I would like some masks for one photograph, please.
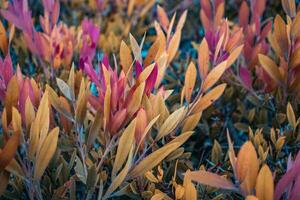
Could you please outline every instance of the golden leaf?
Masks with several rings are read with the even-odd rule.
[[[185,114],[186,110],[183,106],[172,113],[165,121],[160,128],[158,133],[155,139],[157,141],[159,140],[168,134],[175,129],[178,124],[182,118]]]
[[[174,58],[179,47],[181,35],[181,30],[176,30],[176,31],[172,38],[171,39],[167,49],[168,57],[168,62],[170,63],[173,59]]]
[[[274,188],[274,186],[272,174],[268,166],[266,165],[264,165],[261,169],[258,175],[256,182],[256,188],[255,186],[256,191],[256,195],[259,200],[273,200]]]
[[[232,51],[227,59],[227,68],[231,66],[235,61],[238,57],[243,49],[243,46],[245,45],[241,45],[239,46]]]
[[[157,150],[152,153],[145,158],[133,168],[129,174],[129,177],[134,178],[144,174],[146,172],[152,169],[157,165],[172,152],[176,149],[178,148],[179,144],[177,143],[173,143],[164,146]]]
[[[197,113],[202,111],[206,109],[207,108],[219,98],[223,93],[226,87],[226,85],[225,83],[217,86],[211,90],[205,95],[199,98],[199,100],[194,104],[193,113]]]
[[[204,92],[206,91],[216,83],[220,78],[227,68],[226,69],[227,63],[227,61],[223,61],[223,62],[219,64],[211,70],[207,76],[204,80],[203,84],[202,85],[202,91]]]
[[[200,112],[193,114],[188,117],[187,118],[184,123],[182,130],[184,132],[194,130],[194,129],[197,125],[200,119],[201,119],[202,113],[203,112]]]
[[[59,128],[57,127],[53,129],[52,130],[48,135],[44,141],[38,153],[37,153],[35,166],[34,177],[35,180],[39,180],[43,174],[53,156],[56,150],[58,139],[59,132]]]
[[[104,196],[104,200],[105,199],[120,186],[126,177],[130,168],[130,165],[132,161],[132,157],[133,147],[132,147],[128,150],[130,151],[126,164],[120,173],[113,179],[111,184],[107,190]],[[127,156],[126,154],[126,156],[125,159]]]
[[[140,84],[136,89],[133,94],[129,103],[127,107],[128,111],[128,113],[129,117],[133,116],[133,115],[138,109],[140,107],[143,95],[144,94],[145,82],[144,82]]]
[[[132,58],[131,52],[129,47],[128,47],[124,41],[122,41],[120,47],[120,63],[123,70],[126,75],[130,69],[131,66],[133,61]]]
[[[206,77],[208,73],[209,67],[209,51],[208,44],[205,38],[204,38],[199,46],[198,51],[198,62],[200,74],[202,80],[204,80]]]
[[[261,64],[264,69],[272,79],[276,81],[277,84],[281,85],[283,80],[280,73],[278,68],[275,62],[269,58],[269,57],[262,54],[259,54],[258,56],[260,64]]]
[[[185,97],[188,103],[189,102],[190,102],[193,91],[196,81],[197,75],[197,71],[195,66],[193,62],[192,62],[188,65],[187,70],[185,76],[184,89],[185,93]]]
[[[13,106],[12,111],[12,119],[14,126],[14,132],[13,134],[8,140],[5,144],[1,152],[0,153],[0,172],[2,172],[11,161],[14,157],[16,153],[18,146],[20,142],[21,128],[21,118],[19,113]]]
[[[236,172],[237,178],[241,184],[241,188],[242,192],[244,195],[251,194],[255,186],[257,174],[258,174],[259,167],[259,163],[255,149],[253,145],[249,140],[248,142],[244,143],[239,151],[236,163]]]
[[[116,157],[113,167],[112,172],[112,177],[116,176],[115,175],[121,168],[125,161],[131,149],[134,142],[134,137],[136,125],[136,119],[135,119],[131,121],[131,122],[128,126],[124,131],[121,136],[119,141],[117,150]]]
[[[191,180],[188,176],[184,176],[184,178],[183,185],[185,189],[184,198],[182,199],[187,200],[197,200],[197,191],[194,185]],[[188,170],[187,172],[189,173],[190,171]]]
[[[293,109],[290,103],[291,102],[288,102],[287,109],[287,116],[289,124],[295,129],[297,125],[296,121],[296,117]]]

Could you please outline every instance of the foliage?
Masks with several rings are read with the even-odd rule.
[[[15,0],[0,2],[0,105],[1,123],[0,146],[0,199],[181,199],[185,200],[200,199],[300,199],[298,191],[300,180],[299,124],[300,50],[300,12],[294,0],[282,0],[280,5],[265,0],[235,1],[209,0],[173,2],[169,1],[119,0],[114,1],[100,0],[76,0],[72,1],[46,0],[38,1]],[[266,18],[276,12],[276,18]],[[269,11],[275,5],[275,11]]]

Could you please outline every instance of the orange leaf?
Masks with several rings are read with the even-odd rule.
[[[202,91],[204,92],[206,91],[216,83],[220,78],[227,68],[226,69],[227,63],[227,61],[224,61],[211,70],[210,72],[204,80],[203,84],[202,85]]]
[[[264,54],[259,54],[258,56],[260,64],[261,64],[264,69],[268,74],[271,78],[277,82],[277,84],[281,84],[283,79],[282,78],[278,68],[275,62],[267,56],[263,55]]]
[[[186,172],[185,176],[187,176],[192,180],[202,184],[217,188],[223,189],[236,191],[238,190],[231,181],[230,181],[223,177],[213,173],[202,170],[199,171],[187,172]]]
[[[185,97],[188,103],[189,102],[190,102],[194,87],[196,82],[197,72],[196,68],[193,62],[191,62],[188,66],[185,76],[185,81],[184,85],[185,89]]]
[[[204,110],[217,100],[223,93],[226,87],[226,85],[225,83],[217,86],[210,91],[205,95],[199,98],[199,100],[193,105],[195,105],[193,109],[193,113],[197,113],[202,111]]]
[[[209,67],[209,50],[207,42],[205,38],[204,38],[199,46],[198,51],[198,60],[199,68],[201,79],[203,79],[204,80],[208,73]]]
[[[10,162],[14,157],[16,153],[20,141],[21,129],[21,118],[19,113],[13,106],[12,111],[12,119],[14,126],[13,124],[14,129],[14,133],[13,134],[6,143],[4,147],[0,153],[0,172],[5,169],[5,168]]]
[[[264,165],[261,169],[258,175],[256,183],[256,196],[257,196],[259,200],[273,200],[274,188],[274,186],[272,174],[268,166],[266,165]]]
[[[244,194],[251,194],[255,186],[257,174],[258,174],[259,167],[259,163],[255,149],[253,145],[249,140],[248,142],[244,143],[239,152],[237,158],[236,165],[237,179],[238,179],[240,183],[245,184],[241,186],[242,193]]]

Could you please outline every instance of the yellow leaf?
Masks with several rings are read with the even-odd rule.
[[[149,76],[153,70],[155,66],[155,63],[154,63],[150,65],[145,68],[140,74],[138,78],[138,83],[142,83],[142,82],[146,81],[146,80]]]
[[[82,79],[80,87],[80,90],[78,95],[78,99],[76,103],[76,110],[75,117],[77,122],[79,123],[83,123],[86,115],[87,109],[87,98],[85,88],[85,83],[84,79]]]
[[[202,85],[202,91],[204,92],[206,91],[216,83],[220,78],[227,68],[226,69],[227,63],[227,61],[224,61],[212,69],[204,80],[204,81]]]
[[[117,150],[116,157],[113,167],[112,172],[112,177],[116,176],[115,175],[121,168],[125,161],[127,157],[134,142],[134,137],[136,125],[136,119],[134,119],[128,126],[122,134],[119,141]]]
[[[129,48],[124,41],[122,41],[120,47],[120,63],[122,68],[126,75],[130,69],[131,66],[133,61],[132,58],[131,52]]]
[[[168,62],[170,63],[173,59],[174,58],[179,47],[181,35],[181,30],[176,30],[176,31],[172,38],[171,39],[167,49],[168,57]]]
[[[274,188],[274,186],[272,174],[268,166],[266,165],[264,165],[261,169],[258,175],[256,182],[256,195],[259,200],[273,200]]]
[[[275,62],[269,58],[269,57],[262,54],[259,54],[258,56],[260,64],[261,64],[264,69],[272,79],[276,81],[277,84],[281,85],[283,80],[280,73],[278,68]]]
[[[48,135],[44,141],[39,152],[37,153],[35,166],[34,177],[35,180],[39,180],[43,174],[53,156],[56,150],[58,139],[59,132],[59,128],[57,127],[53,129],[52,130]]]
[[[250,196],[247,196],[245,200],[260,200],[258,198],[252,195],[248,195]]]
[[[34,121],[35,117],[35,113],[34,106],[33,106],[31,101],[29,97],[26,99],[25,106],[25,120],[26,126],[28,129],[33,121]]]
[[[199,46],[198,51],[198,60],[200,75],[202,80],[204,80],[206,77],[208,73],[209,67],[209,51],[208,44],[205,38],[204,38]]]
[[[243,49],[243,45],[241,45],[239,46],[232,51],[227,59],[227,68],[231,66],[235,61],[238,57]]]
[[[11,121],[12,113],[12,107],[16,107],[18,102],[19,96],[19,90],[18,81],[16,76],[13,76],[9,82],[7,87],[4,104],[6,109],[7,119],[7,121],[8,125]]]
[[[40,149],[44,141],[47,136],[49,129],[50,118],[49,111],[48,91],[45,91],[41,100],[36,116],[36,125],[38,125],[37,133],[34,133],[38,135],[38,149]]]
[[[128,150],[130,151],[126,164],[122,170],[118,175],[117,177],[113,179],[111,184],[107,190],[104,196],[104,200],[105,199],[120,186],[126,177],[130,168],[130,165],[132,161],[132,157],[133,147],[130,147],[132,148]],[[125,159],[127,156],[126,154],[126,156]]]
[[[184,196],[184,200],[197,200],[197,191],[194,185],[191,180],[188,176],[184,176],[183,187],[184,185],[185,191]],[[189,173],[190,171],[188,170],[187,172]]]
[[[139,144],[137,146],[136,151],[137,149],[137,152],[140,147],[142,142],[144,142],[144,139],[149,131],[156,122],[160,116],[159,114],[158,116],[157,116],[149,122],[149,123],[145,129],[141,137]]]
[[[14,157],[15,155],[20,142],[21,130],[22,132],[21,125],[21,118],[19,112],[13,106],[12,111],[12,117],[14,132],[13,134],[8,140],[5,144],[1,152],[0,153],[0,173],[6,168]]]
[[[145,82],[144,82],[140,84],[136,89],[133,94],[129,103],[127,107],[128,109],[128,113],[129,117],[133,116],[133,115],[138,109],[140,107],[143,95],[144,94]]]
[[[129,174],[129,177],[134,178],[142,175],[146,172],[152,169],[156,166],[165,158],[172,152],[178,148],[178,143],[173,143],[164,146],[157,150],[152,153],[145,158],[133,168]]]
[[[217,188],[229,190],[237,191],[237,189],[232,182],[223,177],[213,173],[202,170],[198,171],[186,172],[185,175],[186,176],[193,181],[195,181],[202,184]]]
[[[243,188],[241,188],[242,192],[244,195],[251,194],[255,186],[257,174],[258,174],[259,167],[259,163],[255,149],[253,145],[249,140],[248,142],[244,143],[239,151],[236,163],[236,168],[237,178],[241,184],[245,183]]]
[[[187,14],[187,10],[185,10],[182,14],[180,18],[176,27],[176,30],[182,30],[183,27],[186,20]]]
[[[159,140],[168,134],[175,129],[178,124],[184,115],[186,111],[184,107],[182,107],[172,113],[165,121],[160,128],[158,133],[155,139],[157,141]]]
[[[140,62],[141,65],[142,63],[141,49],[139,45],[133,36],[130,33],[129,38],[130,36],[130,42],[131,48],[135,58],[135,60]]]
[[[225,83],[217,86],[211,90],[205,95],[199,98],[199,100],[194,104],[193,113],[197,113],[202,111],[204,110],[217,100],[223,93],[226,87],[226,85]]]
[[[185,81],[184,85],[185,97],[188,103],[189,102],[190,102],[194,87],[196,82],[197,72],[196,68],[193,62],[191,62],[188,66],[185,76]]]
[[[291,105],[289,101],[288,103],[287,108],[287,116],[289,124],[295,129],[297,125],[296,120],[295,114]]]
[[[188,117],[187,118],[184,123],[182,130],[184,132],[194,130],[194,129],[197,125],[200,119],[201,119],[202,113],[203,112],[200,112],[193,114]]]

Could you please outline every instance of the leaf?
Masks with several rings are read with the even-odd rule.
[[[102,126],[102,112],[99,110],[98,110],[94,119],[92,126],[90,128],[88,136],[87,143],[86,141],[87,147],[88,149],[92,148],[93,145],[97,136],[98,136]]]
[[[145,82],[144,82],[140,84],[136,89],[133,94],[127,107],[128,109],[128,113],[129,117],[133,116],[133,114],[137,111],[141,104],[142,99],[144,92],[145,86]]]
[[[59,78],[56,78],[57,84],[59,88],[63,95],[71,101],[73,101],[74,100],[74,96],[72,96],[71,88],[69,86],[66,82]]]
[[[46,91],[43,95],[37,112],[35,121],[36,121],[37,128],[37,132],[33,133],[36,134],[37,134],[38,142],[38,149],[34,150],[36,151],[40,151],[39,150],[44,141],[47,136],[49,128],[50,118],[50,116],[49,111],[50,113],[49,106],[48,95],[48,91]]]
[[[217,86],[211,90],[205,95],[199,98],[199,100],[194,104],[193,113],[198,113],[206,109],[207,108],[219,98],[223,93],[226,87],[226,85],[225,83]]]
[[[49,99],[51,103],[52,106],[61,114],[66,117],[69,121],[73,122],[74,120],[73,116],[72,115],[61,103],[58,96],[57,95],[53,89],[48,85],[46,85],[46,91],[48,91]]]
[[[261,64],[263,68],[273,80],[275,80],[277,84],[281,85],[282,83],[282,78],[278,68],[275,62],[268,57],[262,54],[259,54],[258,56],[260,64]]]
[[[184,115],[186,111],[184,107],[181,107],[172,113],[165,121],[160,128],[158,133],[155,139],[157,141],[159,140],[168,134],[175,129],[178,124]]]
[[[44,141],[41,147],[39,152],[37,153],[35,166],[34,177],[35,180],[40,180],[40,179],[48,165],[54,154],[56,150],[58,139],[59,132],[59,128],[57,127],[53,129],[52,130],[48,135]]]
[[[182,14],[179,20],[177,25],[176,30],[182,30],[183,27],[185,23],[187,15],[187,10],[185,10]]]
[[[8,40],[6,35],[6,31],[1,21],[0,22],[0,48],[2,51],[4,55],[6,55],[8,51]]]
[[[203,83],[202,86],[202,91],[204,92],[206,91],[216,83],[220,78],[227,68],[226,69],[227,63],[227,61],[224,61],[218,65],[210,71],[206,78],[205,78]]]
[[[185,97],[188,103],[189,102],[190,102],[194,87],[196,82],[197,72],[196,68],[193,62],[191,62],[188,66],[185,76],[184,88],[185,93]]]
[[[76,103],[76,110],[75,117],[77,122],[82,124],[84,121],[87,111],[87,98],[85,88],[85,83],[84,79],[82,79],[80,87],[80,90],[78,95],[78,99]]]
[[[249,142],[244,143],[241,148],[238,154],[236,164],[236,172],[237,178],[242,185],[244,182],[244,186],[241,186],[241,189],[244,195],[246,195],[251,194],[253,189],[254,189],[259,168],[259,163],[255,149],[252,143],[253,142],[247,141]]]
[[[287,107],[287,116],[289,124],[295,129],[296,129],[296,125],[297,126],[295,114],[291,105],[289,101]]]
[[[266,165],[264,165],[261,169],[258,175],[256,182],[256,195],[259,200],[273,200],[274,188],[274,186],[272,174],[268,166]]]
[[[240,54],[242,52],[243,48],[244,45],[241,45],[239,46],[232,51],[227,59],[227,68],[228,68],[233,64]]]
[[[129,171],[132,160],[133,152],[133,146],[130,147],[132,148],[128,151],[130,151],[126,164],[122,170],[118,175],[117,177],[113,179],[111,184],[107,190],[104,196],[104,200],[105,199],[120,186],[125,179],[128,172]]]
[[[7,86],[7,90],[6,91],[4,104],[6,109],[7,117],[7,122],[8,124],[11,122],[12,116],[12,107],[16,107],[18,102],[19,96],[19,89],[20,89],[18,85],[18,81],[16,75],[12,77]]]
[[[184,195],[184,200],[197,200],[197,191],[194,185],[191,181],[191,180],[188,176],[184,176],[184,178],[183,185],[185,190]],[[188,169],[188,173],[190,172]]]
[[[134,137],[136,125],[136,119],[135,119],[131,121],[131,122],[122,134],[119,141],[117,150],[116,157],[113,167],[112,172],[112,177],[116,176],[115,175],[121,168],[125,161],[127,157],[134,142]]]
[[[248,195],[250,196],[247,196],[245,200],[260,200],[258,198],[252,195]]]
[[[4,194],[6,190],[9,183],[9,181],[10,173],[6,171],[2,171],[4,172],[0,172],[0,183],[1,181],[0,188],[0,197]],[[1,20],[0,22],[1,24]]]
[[[21,119],[20,115],[17,110],[13,107],[12,110],[12,115],[13,119],[12,120],[14,125],[14,131],[13,135],[9,138],[4,147],[0,153],[0,173],[6,168],[14,157],[15,155],[20,142],[21,130]]]
[[[178,143],[171,143],[173,144],[166,145],[157,150],[149,155],[145,158],[138,164],[137,164],[129,174],[129,177],[134,178],[141,175],[155,167],[157,165],[172,152],[176,149],[178,148]]]
[[[169,44],[167,48],[168,58],[168,62],[170,63],[173,59],[174,58],[179,47],[181,35],[181,30],[176,30],[176,31],[172,38],[171,39]]]
[[[165,11],[161,6],[157,5],[157,11],[158,19],[160,23],[165,30],[167,30],[170,22],[169,21],[168,17]]]
[[[123,40],[122,42],[121,40],[120,51],[120,63],[124,72],[125,72],[126,75],[130,69],[131,66],[133,62],[131,53],[130,49]]]
[[[143,141],[144,143],[144,139],[149,131],[156,122],[160,116],[159,114],[158,116],[157,116],[149,122],[142,135],[138,145],[137,146],[136,150],[138,151],[138,150],[142,144]]]
[[[205,38],[204,38],[199,46],[198,51],[198,58],[199,70],[202,81],[203,80],[205,79],[208,73],[209,67],[209,56],[210,50],[209,52],[208,44]]]
[[[199,112],[194,114],[193,114],[187,117],[187,118],[184,123],[182,130],[183,132],[188,131],[194,130],[194,129],[198,124],[199,120],[201,119],[202,113],[203,112]]]
[[[142,62],[141,49],[134,37],[131,34],[129,35],[130,39],[131,48],[135,58],[135,60],[139,61],[141,64]]]
[[[186,171],[185,176],[188,176],[188,178],[195,182],[213,187],[227,190],[238,191],[238,190],[231,181],[230,181],[223,177],[213,173],[202,170],[198,171],[187,172]]]

